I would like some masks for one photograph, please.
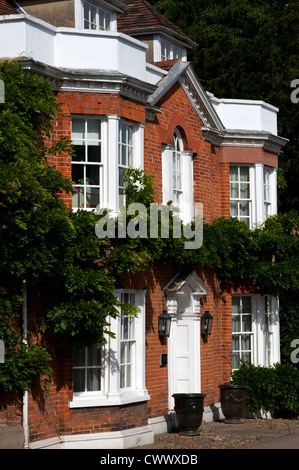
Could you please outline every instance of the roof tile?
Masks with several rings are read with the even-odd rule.
[[[0,15],[7,15],[14,14],[18,13],[17,7],[14,3],[13,1],[7,0],[0,0]]]
[[[186,45],[193,47],[196,45],[190,38],[177,27],[161,14],[151,5],[145,0],[121,0],[128,8],[128,13],[124,15],[118,15],[118,31],[131,35],[143,33],[148,33],[152,31],[160,31],[166,33],[182,42]]]

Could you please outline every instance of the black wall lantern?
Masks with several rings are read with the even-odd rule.
[[[164,310],[162,314],[158,317],[158,330],[159,338],[162,338],[169,337],[170,333],[171,320],[171,316],[168,314],[166,310]]]
[[[202,336],[206,336],[211,335],[212,325],[213,320],[213,316],[208,312],[210,311],[205,311],[205,312],[201,317],[201,334]]]

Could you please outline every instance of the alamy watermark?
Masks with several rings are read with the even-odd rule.
[[[5,362],[5,347],[4,343],[0,338],[0,364]]]
[[[296,104],[299,103],[299,79],[294,79],[291,83],[291,88],[295,88],[295,89],[291,94],[290,96],[292,103]]]
[[[5,86],[3,81],[1,79],[0,82],[0,103],[4,103],[5,101]]]
[[[294,364],[298,364],[299,362],[299,339],[294,339],[291,344],[291,348],[296,348],[292,351],[291,356],[291,362]]]
[[[183,224],[181,220],[175,212],[177,211],[171,206],[154,203],[150,204],[149,213],[146,206],[141,203],[131,203],[127,209],[122,208],[117,215],[117,220],[105,209],[97,208],[97,214],[101,216],[96,225],[95,230],[97,237],[101,239],[108,238],[112,239],[116,237],[116,232],[119,239],[129,238],[134,239],[139,237],[143,239],[147,238],[156,239],[160,236],[163,239],[172,237],[178,239],[184,236],[185,240],[184,245],[185,249],[197,249],[201,247],[203,243],[203,204],[199,203],[194,205],[195,218],[193,223]],[[172,229],[170,225],[171,214],[175,215],[172,218]]]

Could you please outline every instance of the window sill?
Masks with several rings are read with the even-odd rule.
[[[118,406],[122,405],[147,401],[151,398],[146,391],[137,392],[137,391],[131,392],[133,391],[115,395],[94,396],[86,397],[74,396],[72,401],[69,402],[69,409],[79,408],[92,407]]]

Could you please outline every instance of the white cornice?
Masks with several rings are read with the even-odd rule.
[[[224,147],[224,146],[237,147],[252,147],[261,148],[272,153],[280,154],[284,146],[288,143],[288,139],[283,138],[267,132],[235,130],[229,130],[225,129],[222,131],[208,127],[203,127],[202,130],[205,140],[217,146]]]
[[[101,93],[118,94],[146,105],[149,94],[150,96],[156,88],[156,86],[146,83],[120,73],[113,71],[110,72],[97,70],[93,71],[88,70],[76,71],[65,69],[60,69],[48,66],[46,64],[40,63],[31,59],[23,59],[19,61],[23,68],[27,68],[40,75],[41,75],[51,83],[54,89],[62,91],[68,91],[88,93]]]

